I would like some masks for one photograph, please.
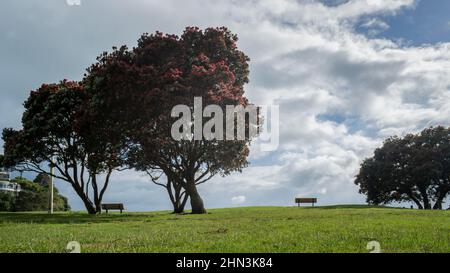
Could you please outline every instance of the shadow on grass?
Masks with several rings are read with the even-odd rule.
[[[5,212],[0,212],[0,224],[15,223],[27,223],[50,224],[84,224],[130,222],[147,222],[163,220],[179,220],[184,216],[188,216],[187,218],[194,220],[209,220],[204,217],[190,214],[174,214],[169,211],[160,211],[158,212],[154,212],[118,213],[105,213],[98,215],[91,215],[81,212],[58,212],[52,215],[50,215],[45,212],[19,212],[15,213]],[[301,209],[359,209],[378,208],[403,209],[396,207],[380,206],[358,205],[350,204],[348,205],[318,206],[312,207],[302,206]],[[237,212],[243,210],[253,213],[256,211],[261,210],[270,211],[271,207],[246,207],[244,208],[232,208]],[[215,211],[227,211],[230,209],[218,209]],[[273,209],[283,209],[280,207],[273,207]]]
[[[0,213],[0,224],[7,223],[28,223],[51,224],[79,224],[96,223],[119,222],[142,221],[151,221],[151,219],[160,216],[167,216],[171,215],[170,212],[146,213],[125,213],[121,214],[117,213],[112,213],[96,215],[90,215],[86,213],[71,212],[65,213],[61,212],[50,215],[44,212],[18,212],[16,213]]]
[[[340,205],[320,206],[313,206],[315,207],[309,206],[302,206],[303,208],[316,209],[359,209],[378,208],[385,208],[398,209],[402,209],[398,207],[392,207],[380,205],[369,205],[349,204],[345,204],[344,205]]]

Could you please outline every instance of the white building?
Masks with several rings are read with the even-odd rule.
[[[20,192],[21,190],[21,188],[19,184],[10,182],[10,178],[9,173],[5,170],[0,168],[0,191],[16,192]]]

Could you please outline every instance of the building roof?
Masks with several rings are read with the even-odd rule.
[[[12,183],[7,181],[0,181],[0,191],[8,191],[17,192],[21,191],[21,189],[20,185],[16,183]]]

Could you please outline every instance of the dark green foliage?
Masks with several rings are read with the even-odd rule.
[[[0,192],[0,211],[12,211],[14,202],[14,195],[8,192]]]
[[[31,92],[29,97],[24,104],[25,110],[22,119],[23,130],[17,130],[7,128],[3,130],[4,150],[4,166],[19,171],[28,171],[50,175],[55,178],[69,183],[83,202],[90,214],[101,213],[101,202],[109,183],[109,179],[112,172],[121,165],[119,155],[122,150],[121,139],[114,131],[109,130],[114,127],[102,121],[92,107],[89,95],[80,83],[65,80],[55,84],[44,84],[36,90]],[[54,172],[50,174],[49,167],[54,167]],[[103,181],[98,181],[101,177]]]
[[[42,186],[45,186],[50,184],[51,182],[51,177],[47,174],[43,173],[39,173],[33,181],[33,182],[38,184]]]
[[[48,185],[41,185],[32,181],[22,178],[15,178],[10,182],[17,183],[21,186],[22,191],[18,193],[0,192],[0,211],[46,211],[48,208]],[[68,203],[67,198],[59,194],[58,189],[54,187],[54,211],[69,211],[70,207]]]
[[[360,188],[360,193],[365,194],[369,204],[386,204],[393,202],[409,201],[413,202],[421,209],[442,209],[442,203],[450,192],[450,129],[439,126],[426,129],[418,134],[409,134],[402,138],[392,137],[386,140],[381,148],[376,149],[373,157],[366,159],[361,165],[360,171],[356,178],[355,182]]]

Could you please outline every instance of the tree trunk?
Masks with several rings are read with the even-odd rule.
[[[186,204],[189,197],[187,193],[186,192],[181,203],[180,207],[182,212],[184,212],[184,209]]]
[[[101,204],[101,200],[100,200],[97,198],[95,206],[96,214],[101,214],[102,212]]]
[[[172,203],[173,207],[173,213],[177,214],[182,213],[183,213],[188,196],[185,192],[184,195],[182,191],[183,188],[179,181],[170,178],[170,174],[167,177],[167,183],[165,186],[161,184],[157,184],[165,187],[169,195],[171,203]]]
[[[98,189],[97,184],[96,177],[94,174],[91,179],[91,183],[93,190],[93,196],[94,198],[93,203],[89,198],[88,194],[84,192],[83,188],[76,183],[72,184],[79,197],[81,198],[89,214],[100,214],[102,210],[101,209],[101,204],[103,193],[103,191],[100,195]]]
[[[94,196],[94,200],[95,210],[97,214],[101,214],[102,210],[101,209],[101,201],[99,197],[99,193],[96,178],[95,174],[92,178],[92,183],[91,183],[93,187],[94,193],[93,191]]]
[[[414,198],[415,199],[412,199],[416,205],[417,205],[418,209],[423,210],[423,208],[422,204],[418,200]]]
[[[88,197],[81,188],[74,186],[75,191],[77,194],[82,200],[88,213],[89,214],[93,215],[97,213],[97,210],[89,199]]]
[[[440,194],[433,207],[434,210],[442,210],[442,203],[445,198],[446,194],[444,195]]]
[[[189,195],[191,204],[192,212],[192,214],[205,214],[206,212],[203,201],[198,192],[195,183],[195,181],[196,180],[192,179],[187,183],[186,188],[186,193]]]
[[[172,205],[174,205],[174,209],[173,213],[178,214],[184,213],[184,209],[187,202],[188,196],[186,193],[183,198],[180,195],[179,197],[175,203]]]
[[[423,208],[423,207],[421,203],[417,198],[412,195],[412,193],[407,193],[407,196],[417,205],[418,209],[422,210]]]
[[[183,206],[179,203],[174,205],[173,213],[175,214],[179,214],[184,213],[184,206]]]
[[[424,189],[423,191],[421,191],[422,198],[423,202],[423,206],[425,210],[431,210],[431,205],[430,201],[428,197],[428,195]]]
[[[433,210],[442,210],[442,200],[437,200],[433,207]]]
[[[88,213],[89,214],[93,215],[97,214],[97,210],[96,209],[90,201],[84,196],[80,196],[83,201],[84,204]]]
[[[174,206],[173,213],[176,214],[180,214],[184,213],[184,208],[182,208],[178,206]]]
[[[91,204],[86,204],[85,202],[85,206],[88,212],[88,214],[94,215],[97,214],[97,209]]]
[[[184,206],[182,206],[179,193],[176,190],[175,192],[175,200],[172,201],[173,206],[174,208],[173,213],[177,214],[178,213],[183,213],[184,211]]]

